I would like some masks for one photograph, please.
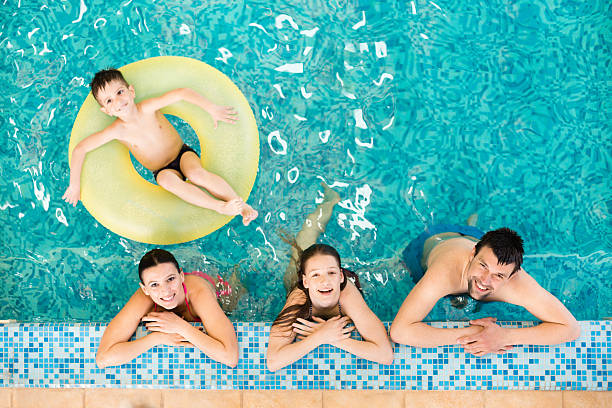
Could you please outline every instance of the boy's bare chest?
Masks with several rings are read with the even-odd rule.
[[[157,139],[165,137],[169,137],[178,136],[176,130],[163,114],[156,112],[156,114],[142,115],[139,120],[129,124],[126,127],[126,134],[132,141],[136,142],[140,139],[145,140],[149,138],[152,139]]]
[[[150,169],[156,169],[166,164],[174,158],[182,146],[183,142],[177,132],[162,113],[141,116],[138,121],[126,125],[124,129],[124,135],[123,142],[129,149],[137,160],[146,167]]]

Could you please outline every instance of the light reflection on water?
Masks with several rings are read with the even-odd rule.
[[[0,124],[6,139],[0,146],[0,221],[2,228],[0,267],[5,283],[0,290],[0,319],[105,321],[114,315],[137,287],[136,264],[150,246],[118,237],[98,224],[81,205],[74,209],[60,200],[68,182],[67,146],[72,123],[88,91],[88,82],[97,70],[157,55],[181,55],[203,60],[230,76],[249,100],[259,126],[261,153],[259,174],[250,201],[262,216],[246,229],[237,219],[213,234],[193,242],[169,247],[186,269],[199,269],[228,276],[238,264],[249,293],[232,317],[236,320],[272,320],[283,301],[282,275],[289,259],[289,248],[280,238],[280,229],[295,233],[322,197],[321,180],[332,186],[342,196],[323,240],[338,247],[347,264],[361,274],[369,304],[382,319],[390,321],[413,283],[396,256],[428,224],[442,222],[460,223],[476,212],[482,229],[510,226],[524,235],[528,254],[524,268],[562,300],[580,320],[612,316],[611,249],[610,122],[606,119],[610,56],[605,45],[606,3],[601,1],[548,3],[543,1],[492,2],[416,1],[361,5],[349,1],[270,2],[157,2],[144,7],[138,2],[124,2],[112,7],[101,1],[72,1],[40,6],[36,1],[7,2],[0,6],[0,56],[5,63],[1,74],[5,90],[0,96]],[[480,313],[510,320],[531,319],[529,314],[507,305],[486,305]],[[435,320],[466,318],[443,301],[429,317]],[[191,143],[198,141],[187,126],[175,120],[178,130]]]

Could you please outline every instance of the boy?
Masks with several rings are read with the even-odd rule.
[[[216,129],[218,120],[232,124],[236,122],[236,113],[233,108],[218,106],[206,99],[198,93],[188,88],[176,89],[156,98],[147,99],[136,104],[134,88],[126,82],[121,73],[115,69],[98,71],[91,84],[92,94],[101,107],[101,111],[117,118],[109,127],[82,140],[74,149],[70,166],[71,172],[69,186],[62,198],[75,207],[80,197],[80,176],[85,154],[115,139],[124,144],[141,164],[152,172],[157,183],[163,188],[189,203],[201,207],[210,209],[225,215],[234,215],[241,214],[245,226],[258,216],[258,212],[240,198],[224,179],[203,169],[199,158],[195,151],[184,143],[175,129],[159,110],[164,107],[181,100],[195,104],[208,112],[212,117]],[[211,195],[203,191],[199,187],[205,188]],[[185,182],[188,178],[192,183]]]

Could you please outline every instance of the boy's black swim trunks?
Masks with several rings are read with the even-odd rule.
[[[184,181],[186,178],[180,168],[180,161],[183,154],[187,152],[194,152],[197,156],[197,152],[189,146],[184,143],[176,158],[167,165],[153,172],[154,179],[157,181],[157,177],[159,173],[163,170],[170,169],[178,171]]]

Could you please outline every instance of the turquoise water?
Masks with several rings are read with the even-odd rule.
[[[76,209],[61,201],[69,176],[67,149],[72,123],[88,91],[88,84],[96,70],[158,55],[182,55],[204,61],[228,75],[249,99],[260,130],[260,170],[250,200],[261,216],[247,228],[237,219],[215,233],[193,242],[169,247],[186,269],[198,268],[227,277],[237,267],[249,292],[231,319],[256,321],[273,319],[284,301],[282,277],[289,258],[289,247],[280,239],[280,229],[295,234],[322,196],[321,181],[329,183],[342,197],[322,240],[337,247],[348,266],[360,273],[369,305],[384,320],[391,320],[413,284],[398,259],[403,247],[431,223],[459,223],[478,212],[478,226],[484,230],[507,226],[519,231],[526,243],[525,269],[569,307],[579,320],[612,317],[612,226],[610,66],[610,7],[605,1],[393,1],[377,3],[332,1],[258,2],[143,2],[63,1],[41,6],[37,1],[7,1],[0,5],[0,53],[4,91],[0,96],[0,122],[5,141],[0,148],[0,222],[2,230],[0,257],[0,319],[107,321],[113,317],[137,287],[136,263],[151,246],[126,239],[107,231],[79,204]],[[519,307],[486,304],[476,315],[455,310],[443,299],[428,318],[432,320],[452,320],[489,315],[508,320],[530,320],[534,318]],[[188,142],[198,143],[190,127],[175,120]]]

